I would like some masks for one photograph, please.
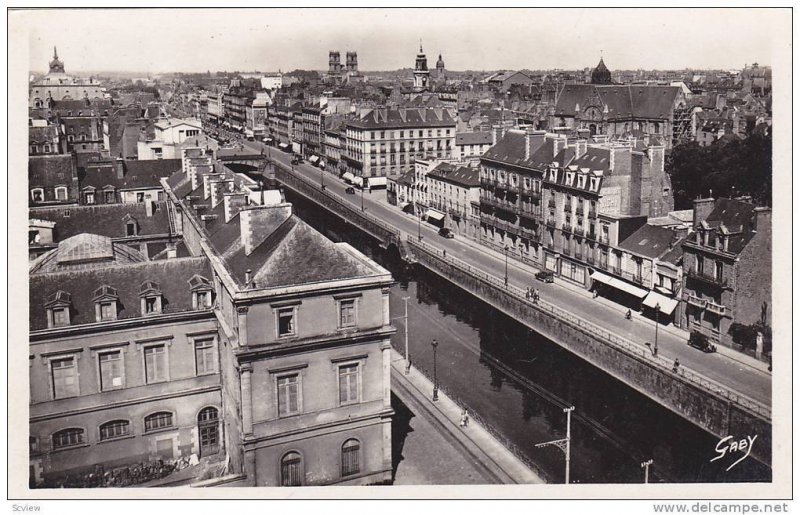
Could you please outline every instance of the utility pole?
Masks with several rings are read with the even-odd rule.
[[[509,249],[507,245],[504,247],[505,263],[504,284],[507,288],[508,284],[508,251]]]
[[[434,374],[433,383],[433,390],[432,401],[438,401],[438,382],[437,378],[436,357],[436,352],[438,345],[437,339],[433,339],[431,343],[433,350],[433,376]]]
[[[650,459],[646,461],[641,463],[641,467],[645,470],[644,482],[645,484],[649,483],[649,468],[653,463],[653,459]]]
[[[659,321],[660,307],[660,303],[657,303],[655,307],[656,312],[655,317],[655,333],[653,353],[654,356],[657,356],[658,352],[658,331]]]
[[[570,452],[571,446],[571,413],[575,408],[573,405],[568,408],[564,408],[563,411],[567,416],[566,438],[540,443],[535,445],[536,449],[550,445],[556,446],[564,452],[565,456],[565,485],[570,483]]]
[[[422,215],[418,213],[418,241],[422,241],[421,229],[421,225]],[[416,205],[415,203],[415,207],[416,209]]]

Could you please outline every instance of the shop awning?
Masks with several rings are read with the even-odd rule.
[[[352,173],[348,172],[346,172],[342,175],[342,179],[343,179],[348,182],[351,182],[354,178],[355,177]]]
[[[428,218],[432,218],[439,221],[443,220],[445,218],[445,214],[436,211],[431,209],[429,209],[424,215]]]
[[[595,271],[591,276],[594,281],[597,281],[640,298],[643,298],[648,295],[648,291],[615,278],[597,271]]]
[[[401,202],[399,205],[400,209],[403,210],[410,204],[407,202]]]
[[[657,305],[660,311],[666,315],[670,315],[675,309],[678,303],[678,301],[660,294],[654,291],[650,291],[643,301],[643,305],[655,309]]]
[[[312,164],[317,162],[319,159],[319,157],[315,155],[312,155],[309,159],[309,160]]]
[[[284,149],[289,147],[289,144],[287,143],[281,143],[278,145],[280,148],[284,148]]]

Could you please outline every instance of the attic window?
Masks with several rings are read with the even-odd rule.
[[[94,296],[96,321],[100,322],[103,321],[116,320],[118,312],[118,302],[119,298],[116,289],[108,285],[104,285],[94,291]]]
[[[44,201],[44,189],[40,188],[35,188],[31,190],[31,197],[32,201],[36,202],[40,202]]]
[[[163,295],[158,284],[153,281],[144,281],[140,287],[140,295],[141,311],[143,316],[162,313],[162,299]]]
[[[69,326],[70,322],[71,295],[63,290],[58,290],[50,296],[48,302],[44,304],[47,311],[48,326],[49,328]]]
[[[586,180],[586,176],[582,174],[578,176],[578,187],[581,189],[585,188]]]
[[[198,275],[194,275],[189,281],[190,289],[192,293],[193,305],[193,309],[206,309],[213,306],[212,292],[212,288],[209,280],[202,276]]]

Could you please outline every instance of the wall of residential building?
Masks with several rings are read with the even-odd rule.
[[[104,328],[82,334],[61,334],[57,331],[33,336],[30,346],[30,436],[37,439],[38,452],[32,454],[32,462],[38,463],[45,475],[92,468],[96,465],[111,466],[145,461],[165,445],[169,448],[160,452],[164,456],[180,457],[198,453],[197,416],[201,409],[210,406],[220,408],[219,373],[217,366],[210,374],[199,374],[196,364],[194,342],[202,337],[216,339],[216,324],[212,314],[181,321],[170,317],[129,328]],[[55,400],[50,360],[74,355],[77,369],[78,396]],[[165,344],[168,368],[165,381],[147,385],[143,349],[152,344]],[[122,386],[101,391],[99,354],[114,350],[121,350],[122,368]],[[80,428],[84,430],[84,443],[56,450],[52,449],[51,437],[55,432],[67,428]],[[129,420],[129,435],[100,442],[99,425],[114,420]],[[144,416],[161,411],[173,413],[173,426],[145,432]]]
[[[772,247],[771,210],[767,208],[756,208],[757,225],[755,234],[739,255],[735,267],[734,277],[735,293],[735,301],[730,307],[733,311],[733,317],[732,321],[747,325],[754,324],[760,320],[763,307],[766,303],[768,322],[771,326],[772,298]]]

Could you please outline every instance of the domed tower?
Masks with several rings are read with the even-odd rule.
[[[445,64],[444,62],[441,54],[439,54],[439,57],[436,64],[437,75],[437,79],[441,80],[445,78]]]
[[[596,67],[593,70],[591,74],[591,84],[602,85],[608,85],[612,84],[611,72],[609,71],[601,57],[600,61]]]
[[[58,74],[56,73],[64,74],[65,70],[63,62],[59,60],[57,53],[57,49],[54,45],[54,54],[53,58],[49,63],[49,73],[52,74]]]
[[[414,74],[414,90],[418,92],[422,91],[428,88],[430,76],[430,72],[428,69],[426,56],[423,51],[421,42],[419,52],[416,58],[416,62]]]

